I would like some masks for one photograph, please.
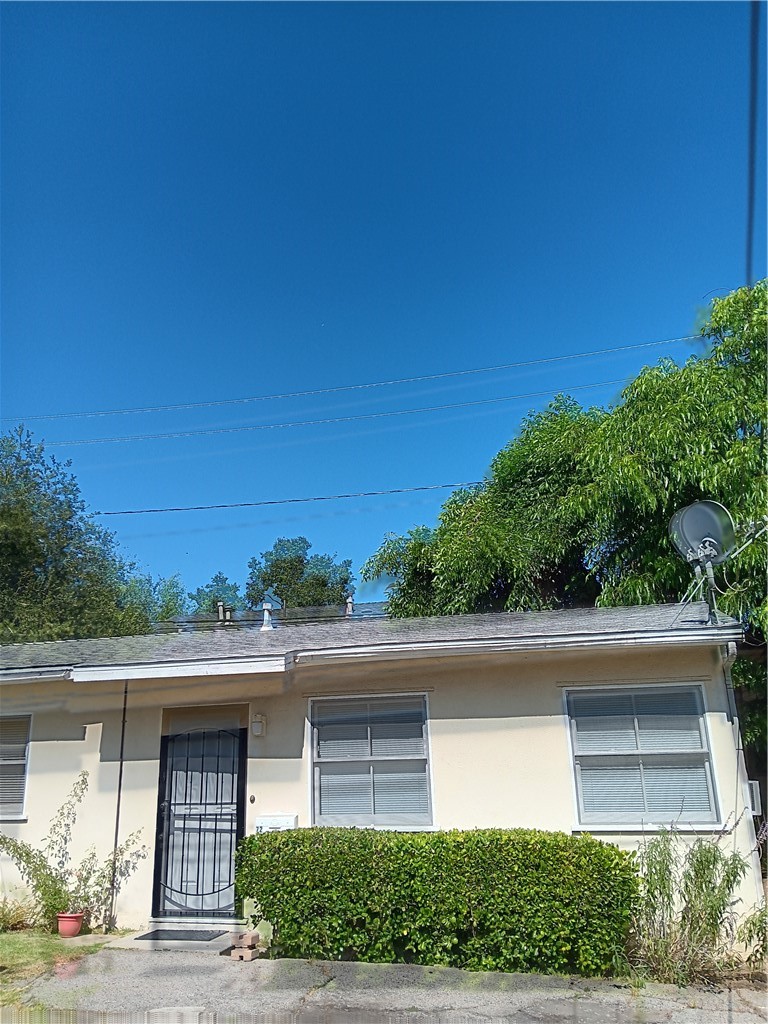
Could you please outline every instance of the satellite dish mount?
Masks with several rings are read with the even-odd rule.
[[[676,512],[670,521],[669,528],[670,539],[679,553],[693,569],[698,583],[706,578],[711,623],[717,623],[716,590],[713,567],[727,560],[733,553],[736,546],[735,528],[730,514],[724,506],[712,500],[700,500]]]

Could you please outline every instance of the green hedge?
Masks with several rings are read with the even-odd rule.
[[[271,956],[445,965],[473,970],[536,971],[591,975],[610,972],[622,955],[637,887],[637,873],[633,857],[587,835],[580,836],[524,830],[487,830],[407,833],[350,828],[310,828],[248,836],[239,844],[236,857],[236,884],[239,897],[254,899],[261,915],[275,927]]]

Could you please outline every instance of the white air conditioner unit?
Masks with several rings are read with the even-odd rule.
[[[752,816],[762,816],[762,806],[760,789],[758,781],[748,781],[749,805]]]

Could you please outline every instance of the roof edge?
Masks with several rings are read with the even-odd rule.
[[[71,666],[57,666],[53,667],[0,669],[0,681],[7,684],[30,683],[44,681],[71,681],[73,670]]]
[[[78,683],[187,677],[209,677],[288,672],[310,664],[415,659],[440,656],[452,657],[476,654],[531,653],[547,651],[618,650],[645,647],[721,646],[741,639],[744,631],[739,623],[726,623],[685,630],[678,629],[587,632],[520,636],[409,641],[323,648],[301,648],[282,654],[123,664],[67,666],[0,670],[0,681],[7,683],[30,683],[48,680],[71,681]]]
[[[362,660],[390,660],[400,658],[405,654],[415,658],[439,655],[452,656],[469,655],[473,653],[521,653],[543,651],[594,650],[610,650],[654,646],[674,647],[703,646],[721,646],[737,640],[744,634],[739,623],[706,627],[685,633],[678,630],[637,631],[618,634],[614,632],[547,635],[469,640],[427,641],[422,643],[369,645],[364,647],[335,648],[295,651],[290,656],[293,665]]]

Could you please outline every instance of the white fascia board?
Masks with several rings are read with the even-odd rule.
[[[289,656],[292,664],[299,667],[307,664],[345,662],[363,660],[386,660],[409,659],[442,656],[464,656],[474,654],[519,653],[543,651],[596,650],[617,650],[647,646],[656,647],[718,646],[741,637],[741,626],[735,625],[731,627],[707,627],[688,633],[668,631],[627,633],[577,634],[499,638],[485,638],[474,640],[446,640],[405,644],[372,645],[366,647],[297,651]]]
[[[222,659],[203,662],[199,661],[100,666],[75,667],[72,671],[72,679],[75,683],[123,680],[135,680],[192,677],[225,677],[266,673],[283,673],[285,669],[285,659],[283,655],[265,658],[234,660]]]

